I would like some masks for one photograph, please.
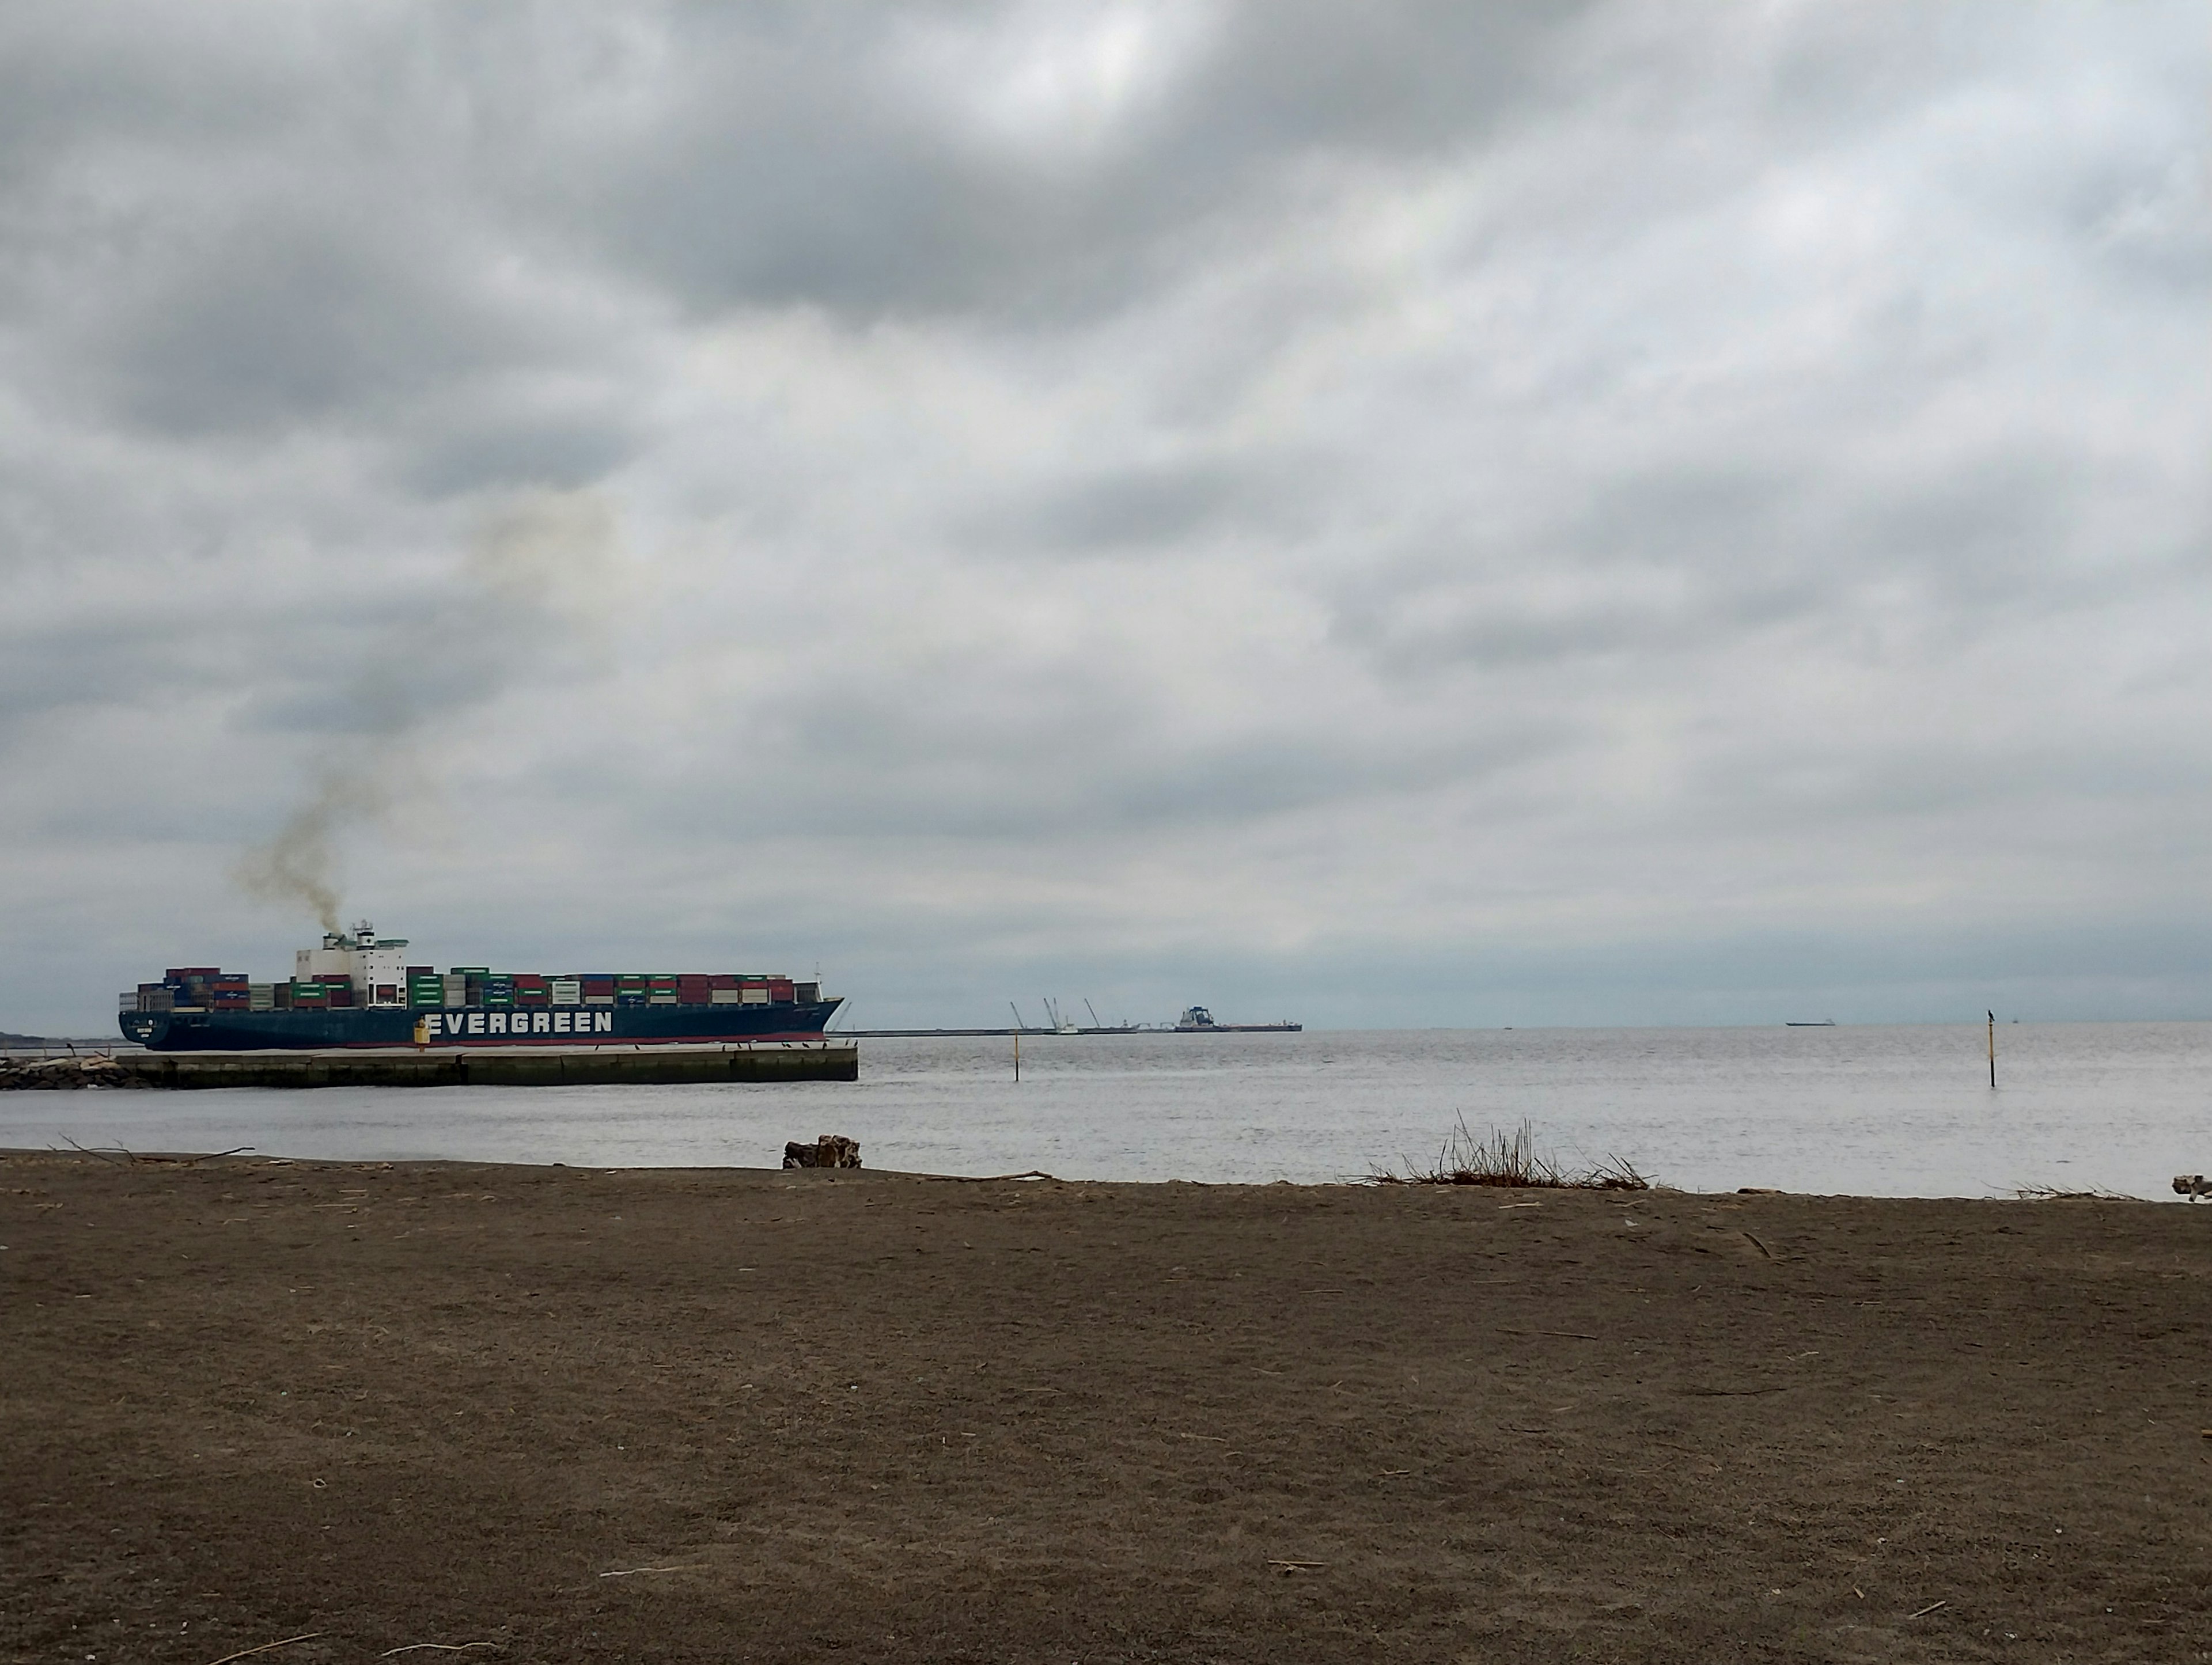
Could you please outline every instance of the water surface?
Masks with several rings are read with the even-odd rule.
[[[1620,1157],[1661,1182],[1700,1191],[1766,1185],[1796,1191],[1905,1195],[1986,1195],[2036,1184],[2168,1197],[2174,1173],[2212,1171],[2212,1023],[2003,1024],[1997,1091],[1990,1090],[1981,1027],[1370,1031],[1024,1038],[1022,1081],[1012,1080],[1012,1042],[1001,1038],[862,1041],[860,1082],[774,1085],[0,1094],[0,1145],[118,1145],[135,1151],[214,1151],[246,1145],[265,1153],[343,1159],[455,1158],[596,1165],[775,1165],[785,1141],[836,1131],[860,1139],[869,1166],[975,1175],[1040,1169],[1069,1178],[1260,1182],[1355,1179],[1379,1166],[1429,1160],[1461,1116],[1477,1131],[1529,1122],[1541,1147],[1570,1162]]]

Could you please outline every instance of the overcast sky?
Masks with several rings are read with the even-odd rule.
[[[18,4],[0,10],[0,1029],[103,1031],[117,990],[185,962],[278,975],[317,929],[313,888],[448,963],[544,969],[820,969],[862,1024],[988,1022],[1043,994],[1147,1020],[1205,1000],[1223,1018],[1389,1025],[2212,1015],[2212,48],[2202,4]]]

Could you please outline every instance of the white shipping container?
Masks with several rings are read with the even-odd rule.
[[[275,1009],[274,994],[274,985],[267,983],[249,983],[249,1009],[254,1011],[267,1011]]]
[[[448,1008],[461,1008],[466,1005],[466,976],[448,975],[441,978],[443,1005]]]
[[[742,996],[742,1004],[768,1004],[770,1000],[769,990],[765,987],[749,987],[739,991]]]
[[[581,980],[569,979],[554,979],[550,985],[550,1000],[554,1006],[573,1006],[582,1003]]]
[[[715,988],[710,991],[710,1004],[741,1004],[742,990],[734,988]]]

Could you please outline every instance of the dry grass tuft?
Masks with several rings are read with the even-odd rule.
[[[2045,1184],[2016,1187],[2011,1194],[2017,1200],[2142,1200],[2130,1194],[2104,1188],[2075,1189]]]
[[[1588,1170],[1569,1171],[1536,1151],[1530,1126],[1524,1121],[1514,1133],[1494,1129],[1485,1138],[1475,1135],[1462,1116],[1432,1168],[1419,1169],[1408,1163],[1405,1172],[1379,1168],[1368,1176],[1370,1183],[1468,1185],[1518,1188],[1569,1188],[1624,1191],[1650,1190],[1651,1182],[1626,1161],[1613,1156]]]

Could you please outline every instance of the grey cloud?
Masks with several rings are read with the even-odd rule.
[[[600,477],[627,453],[631,422],[608,378],[629,343],[618,304],[523,257],[477,178],[466,74],[458,64],[429,69],[440,32],[425,14],[335,14],[309,29],[295,15],[238,15],[241,37],[121,11],[16,27],[22,64],[51,69],[52,82],[0,128],[0,165],[17,183],[0,225],[0,332],[14,325],[21,382],[58,415],[136,422],[160,439],[273,443],[318,425],[395,453],[400,475],[432,494]]]
[[[566,190],[571,225],[601,241],[602,258],[629,270],[643,265],[701,307],[805,302],[860,314],[996,310],[1044,321],[1124,307],[1203,252],[1187,240],[1203,227],[1263,213],[1311,157],[1415,153],[1468,144],[1535,93],[1545,51],[1580,8],[1553,5],[1474,9],[1409,0],[1349,14],[1322,6],[1231,9],[1220,31],[1164,74],[1164,88],[1106,143],[1068,162],[1043,162],[1059,138],[1048,128],[1028,143],[975,131],[973,88],[912,85],[897,51],[931,30],[988,30],[994,13],[969,7],[909,9],[890,29],[874,8],[721,14],[703,31],[711,45],[671,67],[672,100],[620,143],[568,158],[593,191]]]
[[[1553,1014],[1635,1011],[1672,963],[1707,981],[1665,1009],[1716,1015],[1790,957],[1761,942],[1882,941],[1853,962],[1919,1002],[1929,945],[2027,928],[2158,936],[2201,875],[2209,572],[2205,52],[2196,9],[1319,6],[545,6],[532,11],[17,7],[0,27],[0,734],[11,784],[0,811],[0,978],[65,957],[102,999],[131,954],[247,949],[295,921],[246,908],[224,874],[353,761],[380,768],[434,729],[439,810],[351,839],[353,811],[303,823],[379,914],[438,921],[462,958],[538,941],[830,944],[888,1021],[923,966],[969,990],[1032,963],[1179,963],[1340,1017],[1339,965],[1419,963],[1435,989],[1484,987],[1476,963],[1519,965]],[[507,572],[462,568],[489,516],[543,489],[623,515],[624,556],[547,614]],[[2212,988],[2164,959],[2168,1007]],[[1394,1019],[1456,1020],[1445,995]]]
[[[836,836],[859,828],[894,828],[900,837],[988,841],[1118,837],[1159,831],[1244,828],[1352,800],[1373,805],[1398,793],[1432,791],[1443,781],[1474,782],[1524,760],[1559,737],[1549,726],[1534,723],[1510,734],[1451,738],[1268,735],[1175,745],[1152,732],[1074,744],[1039,733],[1018,754],[1029,761],[1009,771],[1006,747],[963,763],[955,747],[939,740],[905,769],[867,769],[845,763],[791,772],[791,786],[764,805],[742,786],[714,781],[657,796],[672,826]]]
[[[157,699],[180,686],[201,688],[229,668],[202,643],[178,632],[173,620],[109,615],[44,620],[34,629],[7,633],[5,657],[0,657],[0,708],[10,729],[68,707],[88,704],[130,707]]]
[[[969,518],[994,542],[1019,550],[1086,552],[1166,547],[1200,534],[1242,507],[1273,520],[1278,505],[1268,502],[1268,475],[1249,476],[1237,469],[1202,465],[1122,469],[1088,477],[1062,478],[1021,500],[998,504]]]
[[[147,300],[137,317],[107,346],[126,407],[137,418],[175,434],[202,429],[268,429],[348,415],[441,382],[459,380],[498,360],[506,329],[495,313],[465,314],[425,283],[401,250],[332,225],[302,225],[262,218],[229,228],[194,270]]]
[[[565,489],[578,489],[607,477],[637,453],[644,440],[635,422],[619,414],[584,409],[571,411],[489,410],[475,419],[442,420],[434,413],[408,430],[397,459],[396,476],[410,490],[438,499],[534,485]]]

